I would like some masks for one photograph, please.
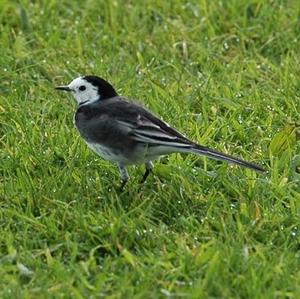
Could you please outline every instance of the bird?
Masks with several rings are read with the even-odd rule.
[[[260,172],[265,171],[264,168],[254,163],[243,160],[196,143],[186,137],[150,111],[140,104],[118,94],[114,87],[106,80],[95,75],[85,75],[76,78],[67,85],[56,86],[56,90],[66,91],[72,93],[78,105],[75,113],[74,120],[77,129],[89,148],[104,159],[116,163],[118,166],[121,178],[120,190],[125,186],[129,179],[127,167],[131,165],[145,164],[145,171],[140,183],[144,183],[151,172],[153,168],[153,161],[164,155],[168,155],[174,153],[189,153],[206,156],[213,159],[228,162]]]

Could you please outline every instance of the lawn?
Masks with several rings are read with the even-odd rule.
[[[1,78],[0,97],[0,298],[274,298],[300,298],[300,135],[299,130],[300,94],[300,8],[298,0],[282,1],[245,0],[211,1],[95,1],[17,1],[1,0],[0,5],[0,74]],[[202,144],[264,166],[268,171],[262,174],[197,156],[175,154],[157,161],[154,171],[143,186],[139,184],[144,168],[140,166],[130,168],[131,179],[123,193],[118,192],[119,174],[116,166],[103,160],[88,149],[72,123],[76,104],[70,96],[52,88],[58,84],[65,84],[81,74],[96,74],[110,81],[120,94],[138,100],[190,138]]]

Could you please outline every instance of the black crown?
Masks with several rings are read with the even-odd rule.
[[[92,75],[88,75],[83,77],[85,80],[98,88],[98,91],[102,100],[105,99],[117,96],[118,95],[112,85],[105,80],[97,76]]]

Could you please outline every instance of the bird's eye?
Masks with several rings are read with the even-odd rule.
[[[79,87],[79,90],[82,91],[86,90],[86,86],[83,85]]]

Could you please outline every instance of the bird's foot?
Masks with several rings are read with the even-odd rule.
[[[128,180],[122,180],[120,186],[119,184],[118,190],[119,192],[123,192],[126,184]]]
[[[149,175],[152,171],[153,167],[153,163],[150,161],[149,161],[145,164],[146,166],[146,170],[141,181],[140,180],[140,184],[143,184],[146,180]]]
[[[140,180],[140,184],[143,184],[146,180],[149,175],[152,171],[151,169],[146,169],[146,170],[143,176],[141,182]]]

